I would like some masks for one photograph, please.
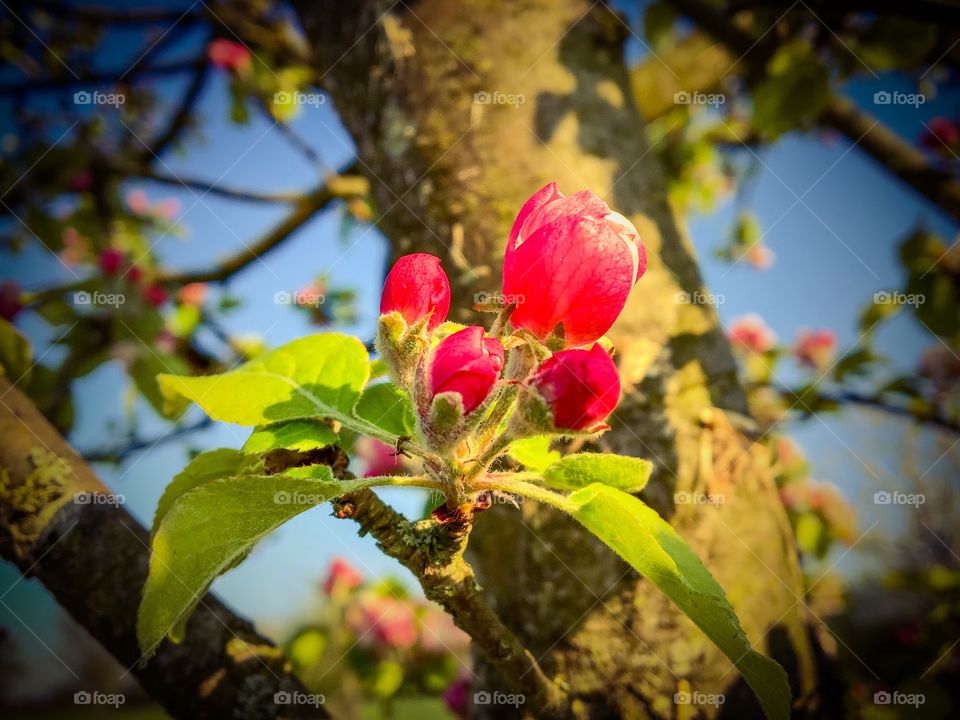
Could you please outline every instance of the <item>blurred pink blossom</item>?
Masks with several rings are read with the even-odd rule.
[[[363,436],[356,444],[356,454],[363,464],[364,468],[363,477],[374,477],[396,473],[402,469],[402,457],[396,452],[395,448],[379,440]]]
[[[11,279],[0,282],[0,317],[12,323],[24,307],[21,298],[21,288],[19,284]]]
[[[729,328],[728,335],[730,339],[734,344],[755,353],[761,353],[769,351],[776,344],[776,337],[772,331],[757,314],[748,314],[735,319]]]
[[[836,354],[837,340],[836,334],[829,330],[800,330],[794,349],[794,353],[800,364],[813,369],[824,369],[830,364]]]
[[[209,287],[206,283],[200,282],[195,282],[182,286],[178,292],[178,298],[181,304],[188,305],[199,306],[203,304],[209,292]]]
[[[358,637],[358,643],[396,649],[408,649],[414,646],[417,640],[416,621],[413,610],[409,602],[392,598],[380,597],[372,597],[350,607],[347,612],[347,624]]]
[[[335,557],[331,563],[322,587],[323,591],[327,596],[332,595],[335,589],[344,589],[348,590],[353,589],[359,586],[363,583],[363,577],[360,572],[353,567],[348,561],[340,557]]]
[[[213,65],[221,69],[233,72],[238,72],[248,69],[251,63],[251,53],[245,46],[238,42],[224,38],[217,38],[210,42],[208,49],[208,56]]]
[[[150,203],[148,197],[144,191],[139,189],[135,189],[126,193],[125,197],[125,201],[131,212],[140,215],[146,214],[150,208]]]
[[[773,266],[775,259],[775,253],[767,246],[760,243],[755,243],[748,248],[747,253],[747,262],[756,269],[765,270]]]

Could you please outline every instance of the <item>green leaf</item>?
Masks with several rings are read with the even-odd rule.
[[[415,422],[412,406],[408,394],[392,383],[382,383],[368,386],[364,391],[357,404],[354,414],[359,417],[395,436],[411,436],[414,432]]]
[[[161,355],[154,352],[142,352],[130,366],[129,374],[136,388],[156,412],[169,419],[175,419],[182,413],[186,406],[183,402],[176,403],[168,402],[165,397],[159,384],[159,374],[173,370],[185,373],[190,368],[182,357],[165,353]]]
[[[338,442],[338,436],[326,422],[313,419],[298,419],[255,428],[243,447],[244,453],[260,453],[279,448],[283,448],[302,452],[327,446]]]
[[[542,472],[562,458],[560,453],[550,449],[551,440],[549,436],[542,435],[514,441],[510,446],[508,451],[509,455],[522,464],[531,471]]]
[[[637,493],[645,487],[651,475],[653,464],[646,460],[613,454],[599,453],[581,453],[564,457],[544,470],[543,475],[546,485],[558,490],[577,490],[593,483],[600,483],[614,487],[629,493]]]
[[[29,382],[29,376],[31,368],[32,352],[29,341],[10,323],[5,320],[0,320],[0,374],[6,374],[12,383]]]
[[[772,720],[789,719],[791,695],[786,673],[776,662],[753,650],[725,593],[697,556],[668,523],[636,497],[602,484],[594,484],[568,495],[564,504],[573,516],[668,596],[731,660],[758,697],[766,715]]]
[[[773,138],[787,131],[806,124],[819,116],[829,99],[829,73],[826,66],[796,47],[788,45],[780,49],[770,61],[767,76],[754,88],[753,99],[754,106],[753,121],[758,131]]]
[[[657,50],[662,50],[670,38],[676,19],[676,11],[669,3],[659,0],[647,6],[643,20],[645,37],[650,45]]]
[[[224,448],[205,452],[198,455],[168,484],[158,503],[151,530],[151,535],[155,534],[164,517],[180,496],[210,481],[243,474],[250,474],[263,471],[262,461],[233,449]]]
[[[203,596],[215,578],[238,563],[265,536],[291,518],[327,500],[362,486],[362,482],[334,482],[329,466],[316,465],[310,468],[314,478],[279,475],[248,475],[211,480],[181,495],[164,515],[153,539],[148,575],[138,616],[138,640],[145,659],[153,654],[164,637],[173,630],[184,627],[186,618]]]
[[[357,338],[334,333],[324,333],[298,339],[224,374],[196,377],[160,375],[158,379],[161,391],[168,402],[175,402],[181,396],[198,403],[211,418],[243,425],[256,426],[299,418],[326,417],[335,419],[352,429],[391,443],[397,442],[396,436],[352,413],[369,375],[369,363],[366,349]]]

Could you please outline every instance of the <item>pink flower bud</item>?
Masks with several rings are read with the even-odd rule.
[[[464,412],[469,413],[481,404],[489,394],[500,375],[505,359],[504,350],[499,340],[492,338],[484,338],[484,329],[479,326],[471,326],[455,333],[442,340],[434,350],[429,371],[431,396],[447,392],[458,392],[462,399]]]
[[[738,318],[734,320],[729,330],[728,335],[731,341],[736,346],[755,353],[763,353],[771,349],[776,342],[774,334],[759,316],[755,314],[750,314]]]
[[[774,252],[767,246],[756,242],[747,249],[747,259],[750,265],[759,270],[766,270],[773,266],[775,258]]]
[[[323,584],[323,592],[328,596],[332,594],[335,588],[354,589],[363,583],[363,576],[348,562],[344,558],[337,557],[332,560],[326,579]]]
[[[153,284],[144,289],[144,297],[148,303],[154,307],[159,307],[166,303],[168,298],[167,292],[161,285]]]
[[[813,369],[822,369],[829,365],[836,353],[837,339],[836,334],[829,330],[821,330],[811,331],[801,330],[798,334],[798,338],[794,350],[795,355],[800,364]]]
[[[562,323],[565,347],[574,347],[594,342],[610,328],[623,309],[630,290],[646,270],[646,251],[633,224],[622,215],[614,212],[598,196],[586,190],[565,197],[552,182],[531,197],[519,212],[510,235],[504,259],[503,290],[506,296],[519,298],[510,320],[514,328],[525,328],[543,340],[558,326]]]
[[[0,318],[8,321],[13,322],[23,308],[23,304],[21,298],[21,288],[19,284],[12,280],[5,280],[0,283]]]
[[[245,46],[240,43],[224,38],[217,38],[210,42],[208,49],[208,56],[212,64],[221,69],[233,72],[239,72],[248,68],[251,63],[251,53]]]
[[[148,196],[143,190],[137,189],[128,192],[125,196],[125,201],[131,212],[140,215],[147,213],[150,208],[150,204]]]
[[[122,252],[115,248],[107,248],[101,252],[98,261],[98,265],[105,276],[113,276],[118,273],[124,261],[124,256]]]
[[[181,303],[187,305],[199,306],[204,303],[208,295],[209,287],[206,283],[200,282],[193,282],[181,287],[178,293],[178,298]]]
[[[380,313],[385,314],[395,311],[400,312],[408,324],[412,325],[429,315],[428,329],[433,330],[446,319],[450,304],[450,286],[446,275],[442,268],[438,257],[423,252],[402,256],[392,268],[386,279],[381,299]]]
[[[554,426],[559,429],[580,430],[590,430],[598,427],[613,411],[618,403],[620,394],[620,380],[616,367],[608,354],[598,343],[590,349],[576,349],[557,352],[541,364],[529,382],[552,410]]]
[[[939,152],[960,145],[960,125],[955,121],[943,116],[939,116],[930,120],[920,135],[920,141],[925,147]]]

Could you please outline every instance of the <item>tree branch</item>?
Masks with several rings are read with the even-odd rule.
[[[382,552],[399,561],[417,577],[427,598],[439,604],[472,639],[509,685],[525,696],[526,708],[536,711],[537,717],[563,716],[567,694],[558,684],[547,677],[532,654],[501,620],[484,599],[471,567],[462,557],[473,518],[442,524],[432,519],[413,523],[387,505],[372,490],[360,490],[334,502],[335,516],[351,519],[359,525],[361,535],[372,534]]]
[[[161,156],[166,149],[175,142],[180,133],[187,127],[191,119],[194,107],[209,75],[210,65],[205,48],[195,63],[195,75],[181,101],[177,111],[172,114],[170,122],[167,127],[152,144],[152,148],[145,148],[140,159],[145,163],[149,163],[153,158]]]
[[[328,178],[325,186],[303,196],[289,216],[268,232],[258,241],[210,269],[163,274],[157,279],[160,284],[185,284],[193,282],[223,282],[242,270],[274,249],[309,220],[320,210],[336,199],[365,194],[368,186],[367,181],[359,176],[347,175],[338,175]]]
[[[139,667],[141,657],[135,630],[140,593],[146,578],[150,551],[148,533],[124,508],[105,503],[85,503],[75,500],[80,492],[108,496],[110,492],[23,394],[0,376],[0,470],[0,555],[40,581],[64,608],[139,679],[146,691],[174,717],[207,718],[327,718],[324,708],[306,704],[276,704],[273,697],[277,692],[306,693],[278,648],[212,596],[205,597],[188,624],[182,644],[165,641],[147,665]]]
[[[136,177],[174,187],[187,188],[233,200],[260,203],[291,203],[304,199],[305,193],[301,191],[265,193],[244,189],[227,187],[220,184],[213,184],[201,179],[170,175],[154,171],[147,171],[142,173],[132,172],[130,177]]]
[[[34,8],[43,10],[61,17],[65,15],[105,24],[149,24],[173,22],[186,23],[204,20],[207,16],[201,11],[168,9],[159,7],[155,8],[125,8],[121,10],[116,8],[78,5],[54,0],[33,0],[32,4]]]
[[[151,449],[159,445],[172,441],[213,426],[213,422],[207,415],[200,420],[190,425],[182,425],[170,431],[166,431],[155,437],[146,438],[140,437],[132,437],[125,443],[82,452],[81,455],[86,462],[106,462],[117,463],[134,453],[144,449]]]
[[[917,412],[905,406],[890,403],[881,396],[864,394],[852,391],[845,391],[829,392],[816,391],[816,396],[820,399],[840,405],[857,405],[880,411],[898,417],[911,420],[916,423],[930,425],[960,435],[960,424],[938,412],[930,413]],[[802,392],[798,393],[787,388],[776,388],[777,392],[784,398],[793,401],[803,396]]]
[[[83,73],[76,77],[72,75],[30,79],[26,82],[0,83],[0,94],[20,95],[42,91],[61,90],[77,87],[108,84],[118,82],[123,73],[122,69],[118,70]],[[176,60],[145,67],[130,74],[130,80],[147,76],[162,76],[178,74],[195,68],[196,60]]]
[[[960,182],[948,172],[932,166],[923,153],[902,139],[870,115],[842,96],[832,95],[818,121],[841,132],[863,149],[885,168],[926,197],[956,219],[960,219]],[[727,47],[747,70],[747,81],[752,85],[764,76],[767,62],[776,50],[778,43],[775,32],[760,37],[730,21],[723,12],[701,0],[669,0],[677,9],[691,19],[706,33]]]

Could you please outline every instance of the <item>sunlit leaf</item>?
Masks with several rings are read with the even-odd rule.
[[[614,487],[629,493],[637,493],[645,487],[651,475],[653,464],[647,460],[605,453],[580,453],[564,457],[544,470],[543,475],[546,485],[561,490],[576,490],[594,483],[600,483]]]
[[[573,516],[668,596],[730,659],[756,694],[768,718],[778,720],[789,718],[791,694],[786,674],[778,664],[753,649],[723,589],[676,531],[652,509],[634,496],[605,485],[594,484],[573,493],[566,499]]]
[[[338,436],[326,422],[313,419],[298,419],[255,428],[243,447],[244,453],[260,453],[279,448],[283,448],[303,452],[327,446],[338,442]]]

